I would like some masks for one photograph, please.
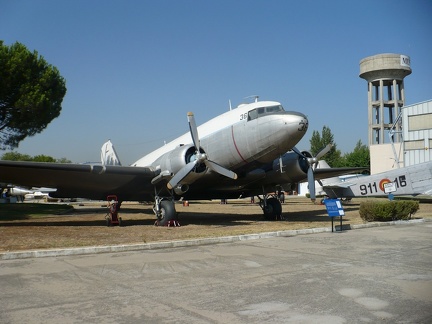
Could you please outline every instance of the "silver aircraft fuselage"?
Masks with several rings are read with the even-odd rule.
[[[308,120],[304,113],[285,111],[279,102],[271,101],[261,101],[248,104],[244,104],[221,115],[199,126],[198,131],[201,139],[200,144],[207,155],[215,162],[233,171],[241,170],[243,172],[249,171],[258,164],[266,164],[288,151],[300,141],[307,131],[308,125]],[[186,133],[182,136],[145,156],[131,166],[152,166],[156,169],[161,169],[161,157],[181,146],[193,145],[190,133]]]

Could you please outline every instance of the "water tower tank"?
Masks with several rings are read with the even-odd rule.
[[[368,82],[368,135],[369,145],[389,143],[389,139],[386,133],[393,125],[400,112],[401,108],[405,103],[404,82],[404,78],[412,72],[410,65],[410,60],[409,56],[398,54],[380,54],[367,57],[360,61],[360,77],[364,79]],[[400,142],[400,137],[398,132],[396,132],[396,137],[393,142]],[[400,125],[396,125],[395,130],[400,131]]]

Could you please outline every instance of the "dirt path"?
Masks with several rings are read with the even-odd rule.
[[[104,219],[108,209],[101,207],[101,203],[86,203],[82,206],[75,205],[73,211],[64,215],[52,215],[36,218],[7,221],[0,219],[0,252],[23,250],[70,247],[125,244],[187,239],[203,237],[226,236],[307,228],[330,227],[331,221],[327,214],[325,206],[312,204],[309,199],[296,197],[287,199],[283,206],[284,221],[264,221],[260,207],[245,200],[228,201],[227,205],[222,205],[217,202],[190,202],[189,207],[177,203],[176,208],[179,213],[180,227],[154,227],[155,218],[150,206],[136,203],[123,203],[120,215],[125,226],[106,227]],[[359,224],[364,223],[358,212],[360,201],[356,200],[344,205],[345,215],[344,224]],[[432,217],[432,203],[421,203],[415,218]]]

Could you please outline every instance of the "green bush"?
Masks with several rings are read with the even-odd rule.
[[[410,219],[413,214],[419,209],[419,201],[403,200],[398,200],[396,201],[369,201],[361,202],[359,210],[360,216],[364,221],[384,221],[401,220],[405,220]]]

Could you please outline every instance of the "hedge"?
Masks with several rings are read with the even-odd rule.
[[[401,220],[405,220],[410,219],[413,214],[419,209],[419,202],[410,200],[397,200],[393,201],[371,201],[361,202],[359,210],[360,216],[364,221],[384,221]]]

